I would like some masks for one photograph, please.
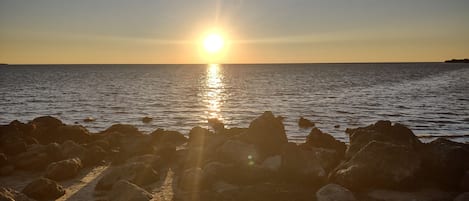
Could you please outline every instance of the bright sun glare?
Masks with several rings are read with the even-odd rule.
[[[224,45],[224,41],[222,37],[219,34],[213,33],[205,37],[204,42],[203,44],[206,51],[210,53],[215,53],[220,52]]]

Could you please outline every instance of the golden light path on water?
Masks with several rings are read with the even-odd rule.
[[[221,112],[221,107],[223,103],[223,93],[224,91],[223,76],[221,72],[221,66],[218,64],[210,64],[207,66],[206,83],[207,90],[206,93],[206,102],[209,109],[205,112],[208,119],[216,118],[222,121],[223,117],[220,112]]]

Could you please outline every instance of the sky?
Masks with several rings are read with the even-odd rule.
[[[33,0],[0,0],[0,63],[21,64],[95,64],[108,63],[112,64],[149,63],[206,63],[210,62],[229,63],[349,62],[401,62],[440,61],[453,58],[469,58],[469,0],[463,0],[306,0],[200,0],[196,1],[176,0]],[[201,48],[204,36],[213,32],[219,33],[225,40],[224,50],[216,55],[209,55]]]

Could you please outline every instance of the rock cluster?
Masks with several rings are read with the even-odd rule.
[[[62,196],[67,192],[58,182],[76,177],[85,168],[109,163],[112,167],[98,179],[95,190],[107,194],[109,200],[152,200],[151,186],[162,181],[169,169],[175,173],[173,184],[175,200],[339,200],[347,201],[360,200],[389,200],[393,197],[426,200],[436,196],[440,200],[464,200],[468,194],[459,194],[469,190],[469,145],[455,142],[443,138],[427,143],[421,142],[410,129],[401,124],[381,120],[369,126],[345,130],[351,140],[346,144],[323,132],[308,120],[300,118],[299,126],[312,128],[304,143],[288,142],[282,119],[271,112],[265,112],[251,122],[248,128],[225,128],[222,122],[212,120],[212,130],[195,126],[187,136],[175,131],[158,130],[145,135],[132,125],[116,124],[101,132],[92,134],[80,125],[66,125],[56,118],[48,116],[37,118],[26,124],[16,121],[0,126],[0,176],[13,174],[16,170],[35,171],[44,171],[41,178],[33,181],[20,192],[5,188],[1,189],[0,194],[4,200],[52,200]]]

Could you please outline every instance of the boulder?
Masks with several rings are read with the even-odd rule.
[[[33,128],[31,132],[31,136],[38,140],[39,142],[43,144],[47,144],[53,142],[57,142],[57,131],[56,133],[57,128],[64,125],[61,121],[53,117],[49,116],[44,116],[33,119],[29,124],[33,127]]]
[[[131,158],[126,161],[126,163],[143,163],[147,165],[149,165],[155,170],[159,170],[165,165],[160,156],[151,154],[145,154],[147,155],[136,156]]]
[[[111,189],[114,184],[115,183],[122,179],[127,180],[140,186],[143,186],[158,181],[160,178],[159,174],[149,165],[142,163],[130,163],[120,167],[116,167],[113,169],[99,180],[95,187],[96,190],[107,190]]]
[[[454,200],[455,201],[468,201],[469,199],[469,192],[465,192],[457,196]]]
[[[187,142],[188,140],[184,135],[179,132],[175,131],[168,131],[161,129],[157,129],[157,130],[153,132],[150,134],[152,137],[155,143],[160,146],[179,146]]]
[[[11,155],[16,155],[20,153],[25,152],[27,149],[27,143],[21,140],[17,140],[19,141],[11,142],[2,146],[1,148],[4,152],[5,153]]]
[[[29,197],[38,200],[42,201],[43,200],[54,200],[64,195],[65,191],[63,187],[56,182],[52,180],[45,178],[40,178],[33,181],[26,186],[21,192],[25,194]]]
[[[281,178],[287,181],[302,184],[315,185],[319,185],[323,184],[326,178],[326,172],[319,163],[319,161],[313,152],[300,149],[295,143],[290,142],[283,147],[281,156],[282,160],[281,165]]]
[[[61,152],[64,158],[74,158],[79,157],[77,158],[83,159],[85,155],[86,149],[81,145],[80,145],[73,141],[69,140],[66,141],[60,145]]]
[[[184,171],[178,181],[178,187],[183,190],[192,192],[196,191],[201,191],[203,188],[203,170],[200,168],[192,168]]]
[[[432,180],[439,184],[441,188],[453,189],[458,188],[465,173],[469,168],[469,145],[451,141],[443,138],[439,138],[425,145],[421,152],[423,163],[423,167],[422,169],[423,173],[422,177],[426,180]]]
[[[250,123],[248,130],[239,136],[239,139],[244,142],[255,145],[258,149],[261,159],[273,155],[280,154],[282,146],[288,142],[282,120],[284,119],[280,117],[275,117],[271,111],[267,111],[257,118]]]
[[[47,145],[41,145],[31,146],[28,151],[20,154],[14,157],[13,162],[16,169],[29,170],[44,170],[45,167],[52,162],[59,161],[62,157],[59,150],[59,145],[55,143],[52,143]]]
[[[197,126],[193,128],[190,130],[189,135],[188,145],[191,146],[202,146],[206,143],[206,139],[210,137],[209,136],[213,134],[212,132],[211,132],[207,129]]]
[[[225,126],[223,122],[220,120],[216,118],[210,118],[212,119],[208,119],[208,123],[211,128],[212,126],[212,129],[216,132],[214,133],[218,133],[224,130],[224,126]]]
[[[9,161],[8,163],[8,158],[4,153],[0,153],[0,167],[2,167],[8,165]]]
[[[0,167],[0,176],[6,176],[10,175],[14,172],[15,168],[13,165],[6,165],[8,166]]]
[[[254,165],[259,159],[259,155],[257,150],[255,146],[251,144],[249,144],[236,140],[227,140],[223,145],[218,148],[216,152],[217,154],[217,158],[222,161],[243,165]]]
[[[108,134],[116,132],[116,133],[120,133],[126,135],[134,136],[135,135],[141,135],[137,128],[131,125],[123,124],[115,124],[108,128],[104,131],[101,133],[105,133]]]
[[[153,196],[145,190],[138,186],[128,181],[124,180],[121,180],[114,184],[111,191],[108,196],[109,200],[116,201],[147,201],[152,200]]]
[[[55,130],[56,142],[64,142],[68,140],[75,141],[73,142],[80,143],[85,143],[90,141],[90,134],[87,129],[80,125],[62,125],[64,126],[60,126]]]
[[[107,154],[107,153],[104,149],[99,146],[93,146],[87,149],[86,150],[84,154],[83,163],[84,166],[91,166],[99,164],[106,158]]]
[[[315,125],[315,123],[305,118],[301,117],[300,118],[298,121],[298,126],[301,128],[307,128],[314,127]]]
[[[325,170],[328,173],[338,166],[344,158],[343,153],[338,153],[337,150],[321,148],[317,148],[313,147],[309,149],[307,149],[307,150],[312,152],[316,157],[319,161],[319,163]]]
[[[469,192],[469,170],[467,170],[461,180],[460,185],[460,189],[463,191]]]
[[[340,141],[336,139],[331,135],[326,133],[324,133],[319,129],[315,127],[316,128],[313,128],[309,134],[306,139],[305,145],[312,147],[319,148],[331,149],[336,151],[336,152],[339,156],[340,157],[344,156],[346,148],[346,147],[345,143]]]
[[[0,200],[3,201],[32,201],[32,200],[22,193],[12,189],[8,188],[0,187]]]
[[[53,180],[58,181],[69,179],[75,177],[83,167],[81,160],[78,158],[74,158],[72,159],[68,159],[52,163],[48,166],[45,173],[45,177]]]
[[[371,188],[377,188],[381,187],[388,188],[403,188],[411,184],[414,180],[420,168],[421,162],[419,155],[408,147],[383,142],[373,141],[369,143],[358,152],[349,160],[339,165],[330,175],[330,180],[340,185],[353,190],[359,190]]]
[[[356,201],[355,197],[351,191],[339,185],[331,183],[324,186],[319,189],[316,193],[316,197],[317,201]]]
[[[401,146],[405,146],[412,150],[418,150],[422,144],[419,140],[410,129],[401,124],[395,123],[393,126],[390,121],[379,121],[374,124],[366,127],[362,127],[354,129],[347,129],[346,131],[349,135],[350,140],[350,144],[346,152],[346,158],[348,159],[352,157],[356,153],[370,142],[373,141],[384,142],[393,144]]]

